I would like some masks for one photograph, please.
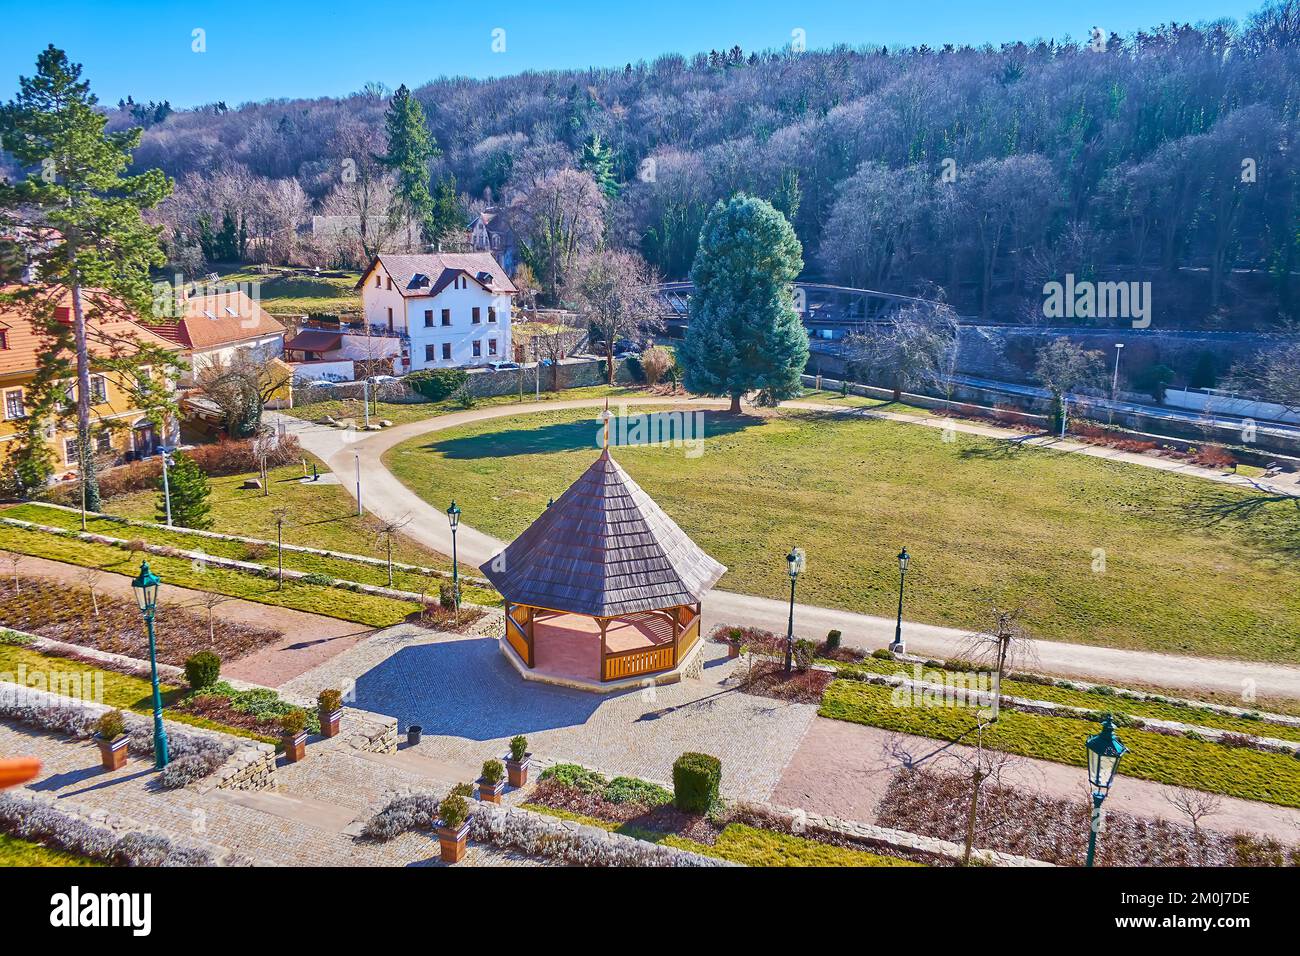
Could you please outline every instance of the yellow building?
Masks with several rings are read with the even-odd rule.
[[[48,344],[29,318],[8,305],[0,305],[0,461],[6,474],[12,467],[11,456],[26,428],[30,399],[28,393],[37,370],[39,352]],[[137,406],[131,391],[114,372],[91,373],[92,427],[97,453],[118,462],[153,454],[168,436],[162,435]],[[114,317],[87,321],[87,334],[92,357],[129,353],[135,341],[175,350],[181,347],[126,318]],[[78,452],[75,418],[64,423],[50,421],[45,434],[53,452],[56,478],[71,477],[77,473]],[[56,309],[56,317],[70,321],[70,311],[66,305]],[[75,395],[75,380],[68,382],[68,389]]]

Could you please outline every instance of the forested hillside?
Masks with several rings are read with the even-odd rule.
[[[887,291],[944,293],[960,312],[1010,320],[1041,315],[1042,283],[1068,274],[1155,282],[1158,321],[1266,325],[1293,314],[1297,242],[1300,1],[1267,6],[1244,24],[1166,25],[1130,36],[1027,43],[994,48],[847,49],[671,55],[614,69],[526,74],[493,80],[445,79],[412,87],[441,153],[429,164],[430,186],[468,213],[491,201],[515,216],[526,259],[540,255],[528,239],[530,196],[571,203],[580,241],[635,246],[667,278],[686,276],[704,216],[713,202],[741,190],[766,198],[789,216],[804,247],[806,274]],[[200,256],[335,265],[356,254],[311,240],[303,230],[313,213],[382,215],[389,187],[371,157],[383,154],[389,91],[375,88],[340,99],[281,101],[175,112],[123,103],[113,124],[149,123],[135,164],[161,167],[179,186],[160,212],[175,260],[193,267]],[[569,166],[583,173],[560,183],[555,174]]]

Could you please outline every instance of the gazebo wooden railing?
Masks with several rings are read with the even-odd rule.
[[[646,615],[667,616],[672,629],[672,641],[649,647],[640,647],[609,653],[604,641],[602,628],[601,680],[608,681],[651,674],[675,668],[684,659],[699,638],[700,622],[700,605],[696,603],[658,612],[645,612]],[[622,620],[633,620],[643,615],[629,615]]]

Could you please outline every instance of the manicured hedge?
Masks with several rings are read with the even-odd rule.
[[[418,393],[433,401],[441,401],[449,397],[468,382],[469,376],[465,370],[453,368],[442,368],[417,371],[405,377],[404,382]]]
[[[718,758],[702,753],[688,752],[683,754],[674,762],[673,769],[674,801],[677,808],[685,812],[704,813],[717,801],[721,774],[721,764]]]

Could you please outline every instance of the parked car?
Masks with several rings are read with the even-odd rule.
[[[496,371],[517,369],[521,368],[519,364],[511,361],[500,361],[489,363],[489,367]]]
[[[307,387],[333,387],[335,382],[325,379],[317,379],[308,381],[305,383]]]

